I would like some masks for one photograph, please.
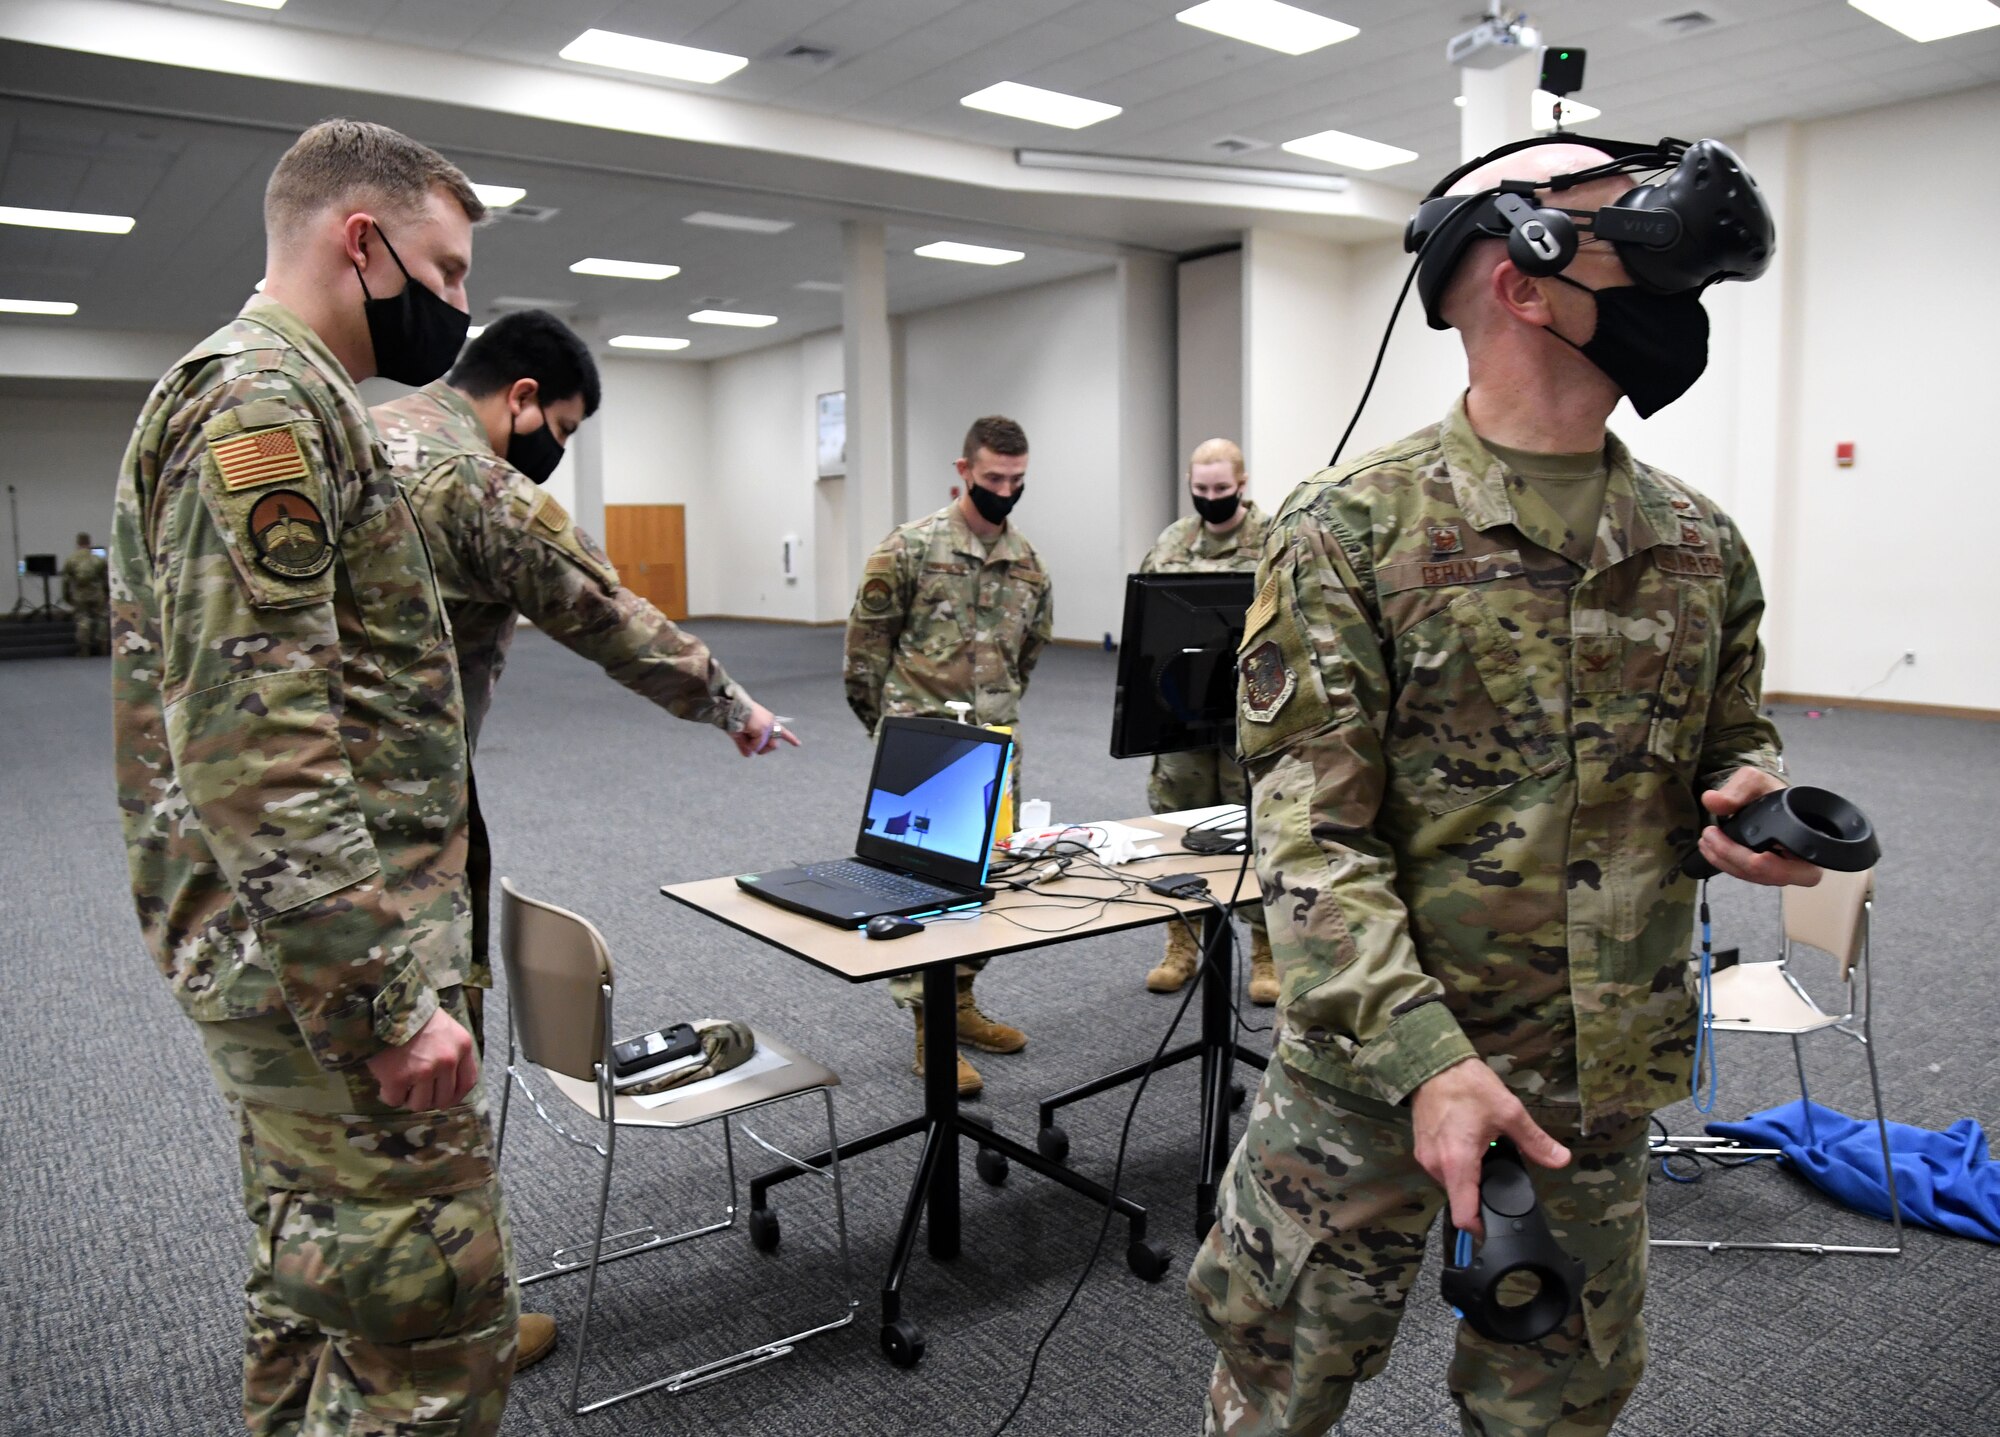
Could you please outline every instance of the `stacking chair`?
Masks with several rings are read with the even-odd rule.
[[[603,1160],[594,1233],[589,1241],[555,1249],[546,1268],[519,1278],[522,1286],[581,1271],[588,1274],[582,1321],[576,1331],[570,1407],[579,1416],[654,1390],[683,1391],[789,1355],[798,1342],[849,1324],[855,1311],[832,1097],[837,1074],[761,1033],[757,1044],[785,1059],[785,1065],[653,1109],[616,1093],[613,1085],[614,973],[605,940],[593,925],[573,912],[526,897],[503,878],[502,955],[509,986],[508,1055],[496,1146],[504,1140],[511,1091],[518,1085],[544,1123],[567,1141],[595,1152]],[[733,1133],[737,1130],[773,1156],[831,1184],[844,1294],[837,1313],[814,1326],[584,1404],[579,1400],[598,1271],[602,1265],[731,1228],[738,1209]],[[714,1122],[721,1123],[730,1196],[720,1220],[667,1236],[650,1225],[606,1235],[606,1216],[619,1133],[632,1129],[683,1130]],[[827,1169],[813,1168],[766,1142],[740,1120],[754,1109],[817,1092],[824,1102],[829,1150],[837,1156]],[[527,1066],[541,1070],[553,1092],[545,1104],[528,1082]],[[753,1221],[752,1241],[768,1252],[778,1244],[774,1221],[758,1232]],[[563,1116],[582,1126],[595,1125],[595,1136],[580,1135],[564,1124]]]
[[[1804,1038],[1822,1032],[1840,1033],[1857,1041],[1865,1054],[1873,1094],[1895,1241],[1891,1247],[1824,1243],[1653,1238],[1652,1246],[1698,1248],[1711,1252],[1739,1249],[1898,1257],[1902,1251],[1902,1229],[1872,1030],[1872,994],[1869,954],[1875,878],[1872,870],[1859,873],[1825,872],[1819,884],[1811,888],[1787,887],[1782,890],[1783,946],[1777,961],[1736,964],[1712,973],[1715,1035],[1734,1032],[1787,1037],[1791,1041],[1802,1099],[1810,1104],[1802,1046]],[[1845,1012],[1829,1015],[1811,998],[1794,973],[1794,960],[1802,947],[1817,950],[1835,959],[1845,991]],[[1730,1161],[1781,1156],[1779,1149],[1753,1147],[1705,1135],[1655,1139],[1652,1150],[1657,1157],[1694,1154]]]

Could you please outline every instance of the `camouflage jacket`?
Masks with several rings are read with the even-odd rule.
[[[620,683],[679,717],[738,731],[748,719],[751,702],[697,638],[685,633],[648,601],[625,587],[596,540],[576,525],[553,497],[492,451],[485,429],[466,397],[441,380],[372,411],[393,465],[423,527],[451,622],[466,703],[468,742],[473,747],[505,663],[517,621],[523,614],[550,636],[597,664]]]
[[[967,721],[982,725],[1013,725],[1032,671],[1052,632],[1051,582],[1029,542],[1011,522],[988,546],[970,532],[955,501],[935,514],[897,527],[869,557],[845,634],[845,681],[849,706],[872,733],[883,716],[951,716],[945,702],[959,699],[973,705]]]
[[[347,1067],[411,1038],[436,1011],[436,990],[463,982],[470,944],[465,815],[467,767],[461,698],[442,609],[417,521],[389,472],[352,381],[317,336],[287,308],[261,299],[190,352],[154,386],[122,460],[111,545],[116,776],[134,894],[147,943],[186,1012],[199,1021],[289,1012],[323,1067]]]
[[[1203,572],[1248,571],[1256,568],[1270,525],[1270,518],[1246,498],[1242,505],[1243,521],[1230,531],[1218,535],[1208,530],[1199,515],[1186,516],[1169,525],[1161,534],[1141,564],[1141,572]]]
[[[108,561],[87,549],[80,549],[68,556],[61,567],[64,603],[73,610],[96,611],[108,607]]]
[[[1479,1055],[1531,1106],[1582,1108],[1584,1117],[1648,1112],[1687,1094],[1695,1020],[1688,959],[1694,885],[1678,868],[1700,825],[1697,794],[1742,765],[1777,771],[1777,733],[1760,712],[1762,595],[1753,562],[1735,525],[1700,495],[1609,442],[1607,501],[1595,536],[1569,535],[1533,490],[1491,456],[1468,425],[1462,403],[1445,422],[1299,486],[1272,526],[1239,659],[1239,744],[1252,769],[1258,865],[1281,986],[1281,1057],[1336,1087],[1395,1103],[1452,1062]]]

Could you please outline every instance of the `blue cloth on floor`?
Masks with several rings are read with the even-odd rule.
[[[1979,1122],[1965,1117],[1941,1133],[1891,1121],[1886,1125],[1903,1221],[1992,1243],[2000,1243],[2000,1163],[1990,1158],[1986,1136]],[[1873,1120],[1859,1120],[1817,1104],[1811,1105],[1809,1134],[1805,1101],[1799,1101],[1753,1114],[1738,1122],[1709,1122],[1706,1132],[1748,1145],[1781,1148],[1790,1167],[1844,1206],[1887,1221],[1891,1213],[1883,1173],[1881,1137]]]

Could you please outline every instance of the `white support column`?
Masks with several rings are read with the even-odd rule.
[[[572,513],[576,524],[601,542],[605,531],[605,512],[603,462],[604,437],[600,426],[584,425],[569,439],[565,461],[572,472],[573,492]]]
[[[1176,444],[1176,262],[1162,255],[1121,257],[1117,266],[1120,310],[1118,456],[1119,571],[1114,575],[1106,612],[1119,612],[1124,574],[1136,572],[1161,530],[1175,518],[1181,486]]]
[[[844,542],[838,553],[831,542],[819,545],[821,563],[844,565],[839,584],[827,575],[820,586],[823,620],[843,615],[857,585],[864,557],[895,524],[894,475],[894,418],[891,338],[887,304],[884,226],[877,222],[843,221],[843,356],[848,469],[843,483]],[[843,599],[835,612],[824,612],[826,596],[838,593]]]
[[[1789,634],[1796,567],[1789,520],[1795,500],[1800,355],[1797,341],[1802,316],[1795,222],[1800,208],[1801,165],[1799,127],[1790,121],[1755,126],[1746,135],[1741,157],[1773,213],[1778,244],[1771,266],[1757,282],[1719,287],[1735,290],[1737,363],[1735,443],[1727,505],[1758,561],[1768,606],[1762,633],[1768,656],[1765,687],[1778,692],[1796,686],[1791,678]]]
[[[1461,161],[1467,161],[1507,143],[1532,137],[1532,99],[1540,75],[1540,46],[1527,46],[1522,56],[1494,69],[1460,66],[1461,92]]]
[[[1242,265],[1242,436],[1251,497],[1267,512],[1274,512],[1296,485],[1324,467],[1359,390],[1347,354],[1357,349],[1353,336],[1378,333],[1383,314],[1355,315],[1350,299],[1350,255],[1347,247],[1317,238],[1268,228],[1245,232]]]

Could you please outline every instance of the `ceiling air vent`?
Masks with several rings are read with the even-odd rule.
[[[1707,33],[1717,28],[1736,23],[1737,17],[1710,4],[1697,8],[1675,9],[1632,24],[1634,28],[1658,40],[1674,40]]]
[[[765,52],[758,58],[790,64],[813,70],[824,70],[832,67],[839,62],[839,55],[831,48],[802,41],[795,40],[782,43]]]
[[[1210,151],[1227,156],[1236,156],[1270,147],[1270,143],[1239,135],[1226,135],[1218,139],[1211,141],[1207,147]]]
[[[695,306],[700,309],[729,310],[740,308],[742,301],[736,297],[703,296],[694,301]]]
[[[488,220],[536,223],[545,223],[560,213],[557,207],[518,203],[488,212]]]
[[[576,301],[503,295],[490,301],[492,309],[503,312],[530,309],[541,309],[555,311],[564,311],[576,308]]]

